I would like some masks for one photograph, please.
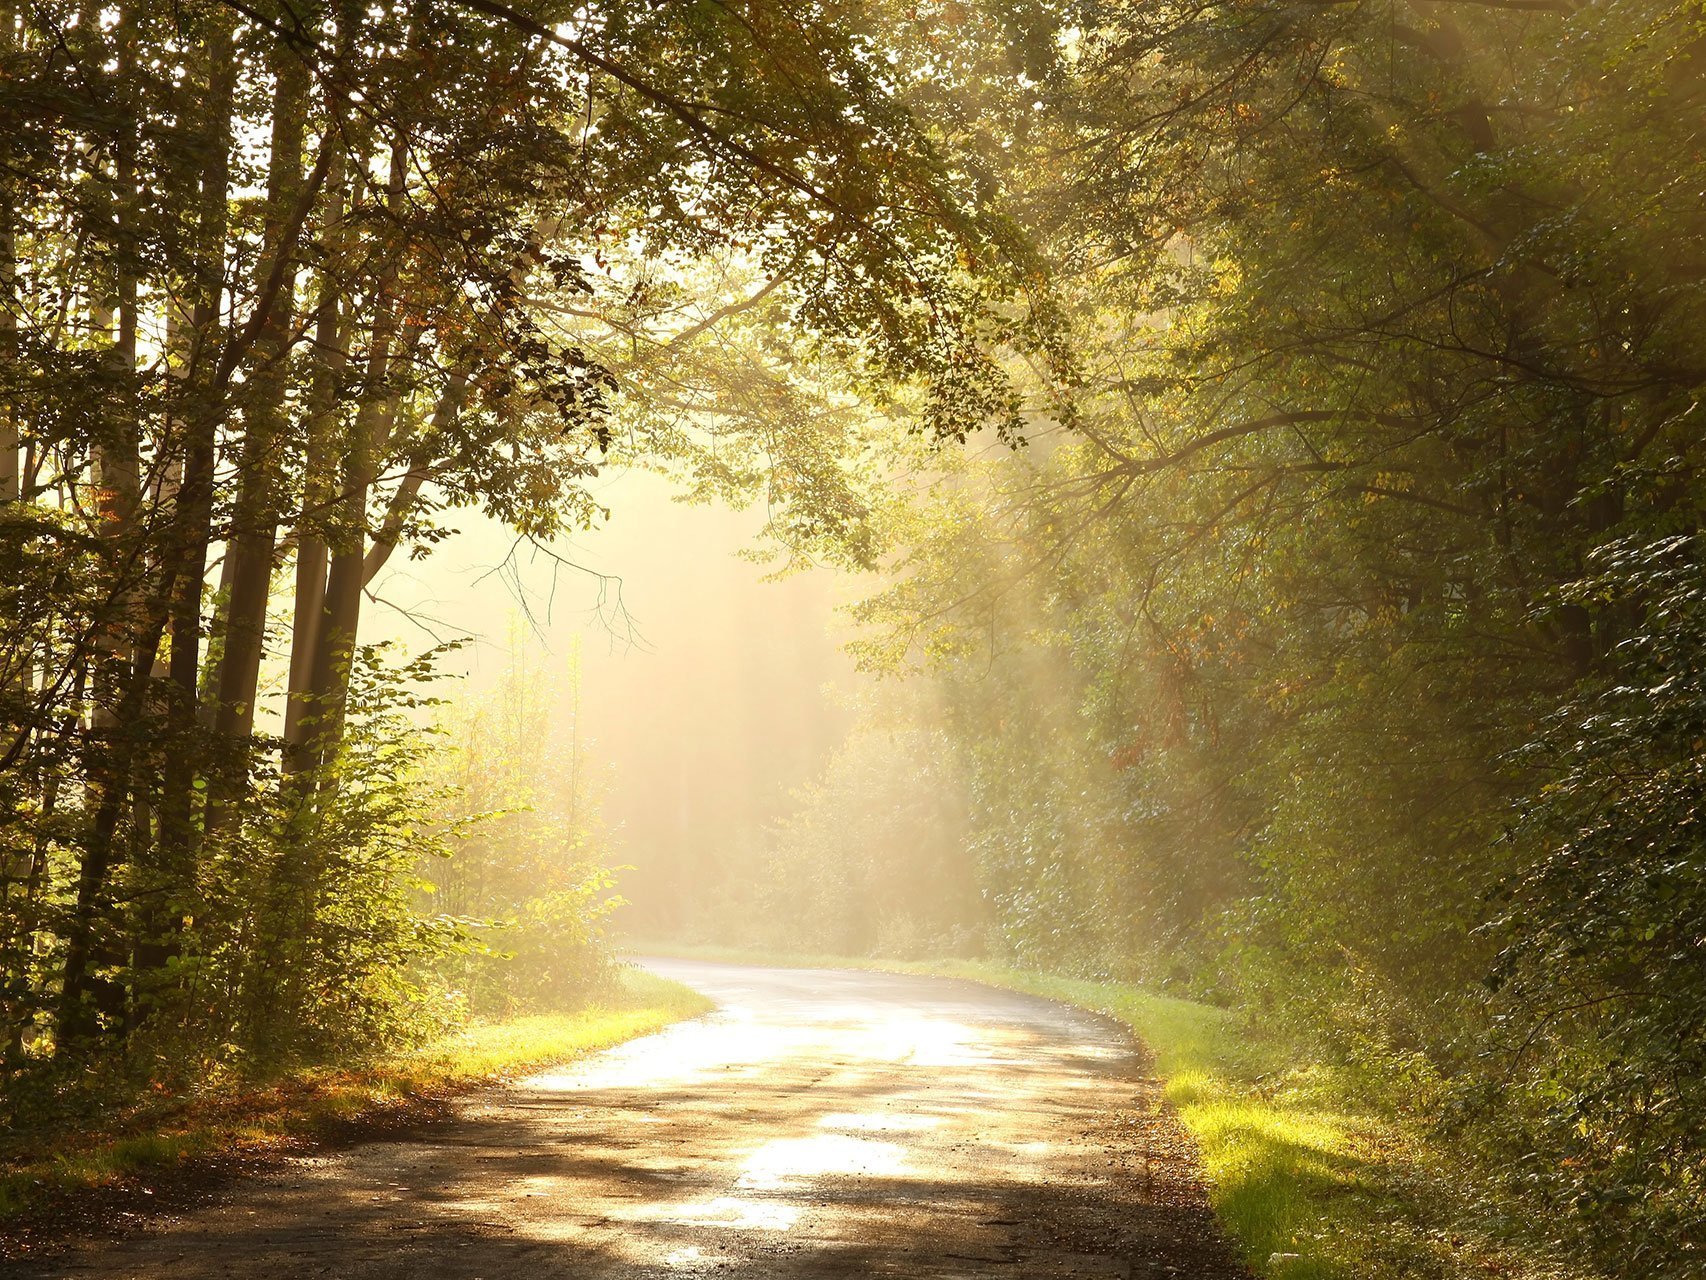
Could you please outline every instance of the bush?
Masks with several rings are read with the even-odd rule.
[[[1663,1275],[1672,1280],[1706,1275],[1706,1146],[1699,1117],[1706,1114],[1706,678],[1706,574],[1699,537],[1613,543],[1592,558],[1591,573],[1560,596],[1560,604],[1591,610],[1602,629],[1619,628],[1618,682],[1567,707],[1521,758],[1549,779],[1524,806],[1512,839],[1538,854],[1506,894],[1507,909],[1494,927],[1504,944],[1494,979],[1497,1033],[1489,1050],[1507,1084],[1490,1092],[1495,1126],[1523,1181],[1564,1209],[1621,1275]]]

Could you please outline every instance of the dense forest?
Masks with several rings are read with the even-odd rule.
[[[1706,837],[1706,592],[1700,404],[1706,371],[1706,14],[1668,0],[969,0],[635,4],[3,0],[0,21],[0,994],[10,1118],[80,1073],[260,1072],[397,1043],[452,1018],[564,998],[600,982],[613,861],[579,768],[525,670],[425,735],[435,665],[361,643],[369,584],[394,557],[429,557],[460,509],[479,507],[536,542],[605,519],[588,481],[611,465],[660,468],[704,501],[761,502],[782,569],[824,562],[873,575],[855,612],[860,660],[888,677],[863,695],[859,725],[788,820],[733,854],[692,927],[717,939],[855,954],[989,954],[1033,969],[1131,979],[1291,1022],[1384,1076],[1506,1177],[1508,1194],[1611,1275],[1706,1275]]]

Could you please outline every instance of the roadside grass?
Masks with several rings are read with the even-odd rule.
[[[1215,1209],[1254,1274],[1273,1280],[1577,1280],[1587,1274],[1525,1242],[1518,1232],[1484,1230],[1485,1208],[1476,1203],[1472,1171],[1381,1098],[1384,1084],[1316,1059],[1305,1047],[1240,1013],[1115,982],[1082,980],[964,960],[915,962],[629,943],[630,953],[794,967],[853,968],[957,977],[1070,1004],[1121,1021],[1148,1049],[1166,1101],[1197,1144]]]
[[[1381,1164],[1403,1157],[1403,1140],[1385,1121],[1354,1111],[1323,1067],[1289,1065],[1285,1045],[1251,1034],[1246,1020],[1231,1011],[1118,983],[1078,980],[970,962],[950,962],[930,969],[1051,999],[1103,1014],[1127,1025],[1149,1050],[1167,1102],[1197,1143],[1215,1209],[1252,1270],[1273,1280],[1344,1280],[1385,1275],[1363,1244],[1375,1239],[1380,1199],[1386,1194]],[[1426,1275],[1412,1266],[1404,1275]]]
[[[683,985],[625,967],[614,994],[575,1011],[475,1024],[422,1047],[351,1068],[301,1070],[260,1086],[215,1086],[197,1094],[138,1100],[75,1132],[56,1129],[9,1137],[0,1164],[0,1230],[27,1223],[45,1208],[96,1189],[149,1180],[197,1164],[264,1157],[362,1129],[398,1126],[435,1114],[449,1098],[480,1086],[526,1076],[640,1036],[709,1010],[713,1003]]]

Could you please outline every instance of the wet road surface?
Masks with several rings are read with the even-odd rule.
[[[1111,1023],[1046,1002],[955,981],[877,973],[774,969],[659,960],[646,965],[717,999],[717,1012],[519,1084],[474,1095],[455,1119],[408,1138],[293,1160],[274,1174],[229,1186],[215,1201],[116,1241],[91,1241],[12,1267],[15,1275],[192,1280],[216,1277],[316,1277],[529,1280],[710,1276],[741,1280],[837,1280],[855,1277],[1118,1277],[1207,1280],[1238,1276],[1209,1213],[1188,1143],[1159,1103],[1141,1059]]]

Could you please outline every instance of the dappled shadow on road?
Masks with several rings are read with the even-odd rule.
[[[1239,1274],[1212,1220],[1188,1145],[1130,1048],[1108,1024],[1044,1003],[949,983],[875,975],[800,977],[766,970],[689,975],[726,1003],[722,1013],[479,1100],[462,1119],[417,1137],[300,1162],[281,1176],[239,1187],[217,1204],[119,1244],[89,1243],[20,1275],[423,1277],[613,1277],[723,1274],[748,1277],[1177,1276],[1218,1280]]]

